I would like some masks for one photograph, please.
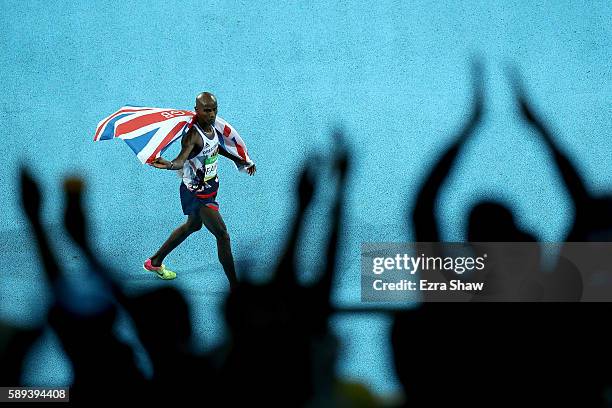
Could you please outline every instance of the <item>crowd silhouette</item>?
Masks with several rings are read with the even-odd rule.
[[[526,290],[525,285],[516,287],[525,291],[511,293],[512,297],[506,298],[495,292],[497,300],[526,300],[530,303],[477,302],[449,304],[424,302],[418,309],[396,313],[392,333],[392,343],[397,374],[406,391],[406,406],[501,406],[606,406],[611,403],[606,393],[612,383],[610,337],[606,334],[604,323],[610,307],[606,304],[581,304],[579,309],[563,301],[579,301],[582,285],[574,265],[562,260],[556,266],[554,274],[539,282],[527,281],[540,290]],[[473,67],[474,94],[472,112],[452,144],[434,165],[420,188],[411,218],[417,242],[440,242],[440,228],[434,212],[441,186],[451,170],[460,150],[482,120],[483,102],[482,67],[477,63]],[[571,162],[555,145],[551,134],[531,108],[516,71],[510,70],[520,113],[525,122],[537,130],[551,150],[562,175],[575,200],[582,200],[581,204],[576,203],[576,221],[567,239],[586,240],[592,233],[606,230],[606,221],[580,212],[587,212],[588,203],[598,199],[590,197]],[[511,211],[501,203],[487,200],[476,204],[469,214],[467,237],[471,243],[525,243],[538,241],[533,234],[518,227]],[[526,270],[516,266],[509,271],[511,280],[524,278]],[[533,253],[534,245],[520,247]],[[538,258],[539,254],[530,253],[525,259]],[[533,303],[541,300],[549,302]]]
[[[74,381],[69,385],[71,401],[84,403],[122,401],[184,404],[194,400],[213,405],[314,406],[380,406],[386,403],[363,387],[345,382],[335,374],[335,365],[341,343],[329,329],[329,319],[337,310],[332,306],[331,293],[336,276],[350,154],[343,148],[334,158],[335,189],[328,217],[325,262],[314,285],[300,285],[295,253],[316,185],[311,168],[303,169],[297,182],[297,211],[288,232],[285,246],[269,282],[259,285],[244,279],[227,297],[223,310],[230,336],[221,353],[203,354],[193,351],[191,311],[184,296],[172,286],[129,297],[106,265],[102,265],[94,254],[87,214],[83,204],[85,182],[74,178],[65,181],[64,228],[84,256],[88,266],[82,276],[96,276],[100,294],[88,308],[79,303],[78,289],[69,283],[41,222],[42,195],[34,177],[24,168],[21,173],[21,204],[35,238],[36,248],[55,299],[47,314],[47,324],[57,335],[72,366]],[[394,318],[390,341],[395,369],[406,395],[401,405],[411,407],[468,406],[550,406],[603,407],[612,405],[611,344],[606,324],[610,309],[607,304],[535,303],[422,303],[414,309],[376,312],[389,314]],[[591,195],[574,165],[555,143],[554,137],[531,107],[517,70],[509,70],[521,116],[547,146],[572,199],[576,215],[566,241],[605,241],[612,237],[612,197]],[[440,157],[423,181],[407,223],[418,242],[440,242],[440,227],[434,212],[440,190],[465,143],[483,120],[484,95],[481,65],[473,64],[474,95],[471,114],[449,148]],[[518,227],[511,210],[497,201],[481,201],[469,213],[467,237],[469,242],[537,242],[537,236]],[[0,385],[20,386],[25,357],[45,327],[25,329],[0,322]],[[119,312],[126,312],[152,364],[153,377],[147,378],[137,366],[134,349],[119,339],[113,329]],[[576,280],[572,294],[549,298],[541,294],[547,287],[538,283],[535,297],[525,300],[580,300],[580,282]],[[333,140],[342,146],[343,133],[336,130]]]

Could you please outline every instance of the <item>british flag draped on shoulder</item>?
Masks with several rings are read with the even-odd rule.
[[[106,140],[117,138],[124,140],[143,164],[148,164],[164,153],[167,148],[191,129],[196,120],[194,111],[143,107],[125,106],[98,123],[93,141]],[[214,126],[221,136],[218,143],[229,154],[247,163],[243,165],[236,164],[238,170],[244,171],[253,164],[248,154],[246,145],[236,130],[222,118],[217,115]]]

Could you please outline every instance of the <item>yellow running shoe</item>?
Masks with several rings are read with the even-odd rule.
[[[176,278],[176,273],[166,268],[164,264],[158,267],[152,265],[151,259],[150,258],[145,261],[143,265],[144,269],[151,272],[156,272],[157,276],[164,280],[171,280]]]

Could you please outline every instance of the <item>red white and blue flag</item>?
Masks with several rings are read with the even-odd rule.
[[[116,138],[123,139],[134,152],[143,165],[150,163],[158,157],[174,142],[182,137],[194,124],[196,120],[195,113],[191,111],[145,107],[125,106],[98,123],[93,141],[108,140]],[[250,159],[244,142],[236,130],[223,119],[217,116],[214,126],[221,136],[219,139],[221,147],[230,154],[244,161],[247,165],[237,165],[238,169],[243,171],[253,163]]]

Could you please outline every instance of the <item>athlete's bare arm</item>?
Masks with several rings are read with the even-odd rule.
[[[237,164],[240,165],[246,165],[247,163],[246,161],[242,160],[239,159],[234,156],[229,154],[224,149],[220,147],[218,150],[219,154],[231,160]],[[256,171],[256,167],[254,163],[249,167],[247,168],[247,172],[250,176],[254,175]]]
[[[181,150],[177,157],[173,160],[169,161],[161,157],[161,156],[154,160],[151,164],[153,167],[161,169],[176,170],[181,169],[191,153],[196,144],[196,133],[193,128],[189,132],[184,135],[181,140]]]
[[[229,159],[238,164],[243,164],[247,162],[245,162],[233,156],[226,152],[223,148],[219,147],[218,152],[221,155]]]

